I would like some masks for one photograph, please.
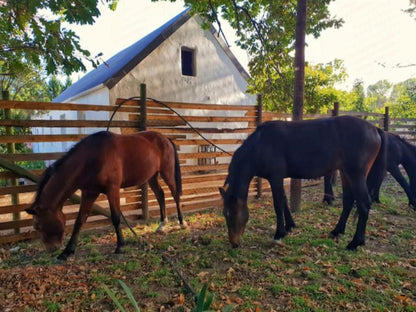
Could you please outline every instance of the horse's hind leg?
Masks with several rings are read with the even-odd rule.
[[[358,175],[350,179],[352,192],[357,204],[358,220],[356,231],[352,240],[347,246],[347,249],[352,250],[356,250],[358,246],[365,244],[365,233],[371,202],[367,187],[366,178],[363,176]]]
[[[116,233],[117,239],[117,244],[115,252],[116,254],[121,252],[121,249],[125,244],[122,232],[120,225],[121,210],[120,209],[120,190],[118,185],[113,185],[108,188],[106,193],[110,207],[111,213],[111,219]]]
[[[337,237],[341,234],[345,233],[346,224],[354,203],[354,197],[351,186],[349,181],[346,180],[346,178],[342,172],[341,174],[342,183],[343,195],[342,193],[343,207],[342,212],[339,220],[335,228],[331,231],[330,235],[333,237]]]
[[[176,185],[173,177],[169,179],[167,176],[162,173],[162,177],[168,186],[174,199],[176,205],[178,220],[182,229],[188,228],[187,227],[187,223],[184,219],[180,208],[180,194],[176,187]]]
[[[72,235],[63,252],[58,256],[58,260],[66,260],[68,256],[69,256],[75,252],[76,245],[78,240],[79,233],[82,226],[85,222],[90,212],[92,206],[99,194],[94,192],[82,191],[80,209],[74,225]]]
[[[164,192],[160,185],[158,181],[158,173],[157,173],[148,181],[149,185],[154,193],[158,202],[160,209],[160,223],[156,231],[159,232],[163,232],[163,228],[164,226],[168,221],[166,213],[165,200]]]
[[[187,228],[187,223],[184,219],[182,213],[180,209],[180,196],[178,192],[176,191],[174,194],[172,191],[172,195],[175,201],[177,212],[178,220],[181,227],[183,229]]]

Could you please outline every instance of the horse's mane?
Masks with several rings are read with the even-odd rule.
[[[62,166],[74,153],[78,151],[85,141],[91,137],[95,137],[104,133],[109,133],[105,131],[101,131],[93,134],[84,138],[73,146],[73,147],[60,158],[47,168],[44,173],[40,182],[38,183],[38,187],[36,195],[35,201],[36,203],[39,199],[41,194],[44,188],[50,179]]]
[[[416,146],[412,144],[405,139],[398,135],[390,132],[390,134],[391,134],[406,146],[414,152],[416,153]]]

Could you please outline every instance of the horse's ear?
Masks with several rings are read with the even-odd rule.
[[[229,186],[229,184],[224,185],[223,187],[219,187],[219,191],[222,197],[225,197],[225,194]]]
[[[37,215],[36,209],[35,211],[33,208],[29,208],[25,210],[26,212],[27,213],[31,215]]]

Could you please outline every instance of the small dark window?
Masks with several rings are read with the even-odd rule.
[[[195,63],[195,51],[192,49],[182,47],[181,52],[181,57],[182,75],[191,76],[196,76]]]

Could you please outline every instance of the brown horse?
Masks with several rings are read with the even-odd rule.
[[[63,204],[77,189],[81,189],[81,202],[79,212],[75,222],[71,237],[64,251],[57,258],[61,260],[66,260],[68,256],[74,253],[80,229],[90,213],[93,204],[101,192],[106,194],[110,205],[111,219],[117,235],[117,245],[115,253],[119,253],[124,242],[120,225],[120,188],[148,183],[155,194],[160,207],[161,229],[166,221],[165,200],[163,191],[158,181],[159,174],[169,187],[176,204],[179,221],[182,227],[186,227],[186,223],[183,219],[180,209],[181,175],[176,147],[168,138],[156,132],[148,131],[130,135],[120,135],[105,131],[88,136],[75,145],[72,149],[45,171],[43,178],[39,184],[35,200],[31,207],[25,211],[34,216],[34,227],[40,232],[42,241],[49,252],[58,249],[62,242],[64,236],[65,222],[65,216],[62,211]]]

